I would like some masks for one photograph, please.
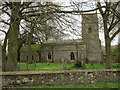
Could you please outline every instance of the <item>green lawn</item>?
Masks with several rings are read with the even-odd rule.
[[[60,70],[64,70],[62,68],[62,63],[48,63],[50,64],[46,63],[36,63],[36,67],[35,68],[35,64],[28,64],[29,71],[33,71],[44,70],[56,70],[54,71],[58,70],[56,71]],[[86,70],[93,69],[105,69],[105,64],[94,64],[93,66],[90,64],[86,64],[85,66],[87,67],[85,68]],[[76,69],[78,68],[74,68],[74,64],[76,63],[66,63],[65,66],[66,66],[68,70],[80,70],[83,68]],[[27,71],[27,64],[25,63],[20,63],[22,62],[19,63],[20,71]],[[117,68],[115,69],[120,68],[120,63],[114,63],[113,65],[113,69],[114,69]]]
[[[34,85],[31,86],[27,86],[19,87],[20,88],[120,88],[120,81],[119,83],[117,82],[112,83],[114,82],[96,82],[98,83],[86,84],[73,84],[63,85],[55,86],[43,85],[39,86],[41,85],[36,86],[32,86]]]

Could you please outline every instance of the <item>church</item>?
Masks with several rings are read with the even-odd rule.
[[[82,39],[76,40],[70,40],[58,42],[44,43],[43,44],[31,45],[31,49],[28,49],[28,46],[26,45],[23,46],[20,51],[20,61],[23,62],[29,61],[34,62],[64,62],[62,61],[69,62],[77,62],[96,63],[100,63],[102,60],[102,56],[101,43],[99,37],[98,22],[97,13],[93,13],[91,14],[82,14]]]

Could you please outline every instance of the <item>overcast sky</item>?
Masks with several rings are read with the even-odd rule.
[[[105,45],[105,42],[104,42],[105,40],[104,40],[104,32],[101,30],[101,32],[99,32],[99,38],[100,38],[101,42],[102,45]],[[60,2],[61,4],[63,4],[63,5],[71,5],[69,4],[71,0],[54,0],[55,2]],[[118,44],[118,37],[119,35],[116,36],[116,37],[113,39],[111,43],[112,45],[115,45]],[[94,0],[72,0],[72,1],[74,1],[74,2],[86,2],[86,1],[92,1],[92,4]],[[81,17],[80,16],[77,16],[78,20],[80,20],[81,23]],[[78,38],[75,35],[72,35],[74,38]],[[89,9],[89,7],[84,7],[84,9]],[[103,0],[100,0],[101,2],[103,2]],[[113,1],[118,1],[118,0],[113,0]],[[81,24],[77,26],[81,26]],[[96,2],[97,0],[95,0]],[[112,0],[111,0],[112,1]],[[90,2],[91,3],[91,2]],[[100,16],[100,15],[99,15]],[[78,24],[78,23],[77,23]]]
[[[58,2],[61,3],[62,5],[69,5],[70,0],[53,0],[54,2]],[[104,45],[104,34],[103,31],[102,32],[99,32],[99,37],[101,41],[103,46]],[[112,45],[116,45],[118,43],[118,34],[112,42],[112,43],[111,43]],[[0,39],[3,39],[5,35],[3,33],[0,32]],[[73,35],[71,34],[71,38],[77,39],[79,36]],[[80,16],[76,16],[77,20],[80,20],[81,23],[81,17]],[[73,0],[73,1],[83,1],[83,0]],[[78,26],[81,26],[81,24],[80,23],[77,23]],[[1,24],[0,24],[0,27],[1,29],[4,29],[4,27],[1,27]],[[3,18],[8,18],[7,17],[3,15]],[[88,1],[88,0],[85,0],[85,1]],[[80,29],[77,29],[80,30]],[[86,8],[87,9],[87,8]],[[6,28],[6,27],[5,28]]]

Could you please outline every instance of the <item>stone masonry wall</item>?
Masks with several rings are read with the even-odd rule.
[[[87,83],[102,82],[116,82],[120,81],[119,77],[120,75],[120,68],[119,70],[115,69],[111,69],[107,70],[73,70],[57,71],[40,71],[18,72],[3,72],[2,75],[3,87],[8,86],[26,85],[53,85],[70,84],[80,84],[85,83],[83,84]]]
[[[102,51],[100,47],[99,31],[98,26],[98,22],[97,13],[93,13],[89,14],[82,14],[82,37],[83,41],[85,41],[87,45],[86,52],[87,56],[86,54],[88,60],[91,62],[93,62],[100,63],[102,60]]]
[[[61,62],[62,59],[63,61],[63,59],[68,62],[71,62],[70,55],[72,52],[74,53],[75,57],[75,61],[82,61],[82,59],[86,57],[86,44],[82,42],[78,42],[80,43],[68,43],[62,44],[64,43],[54,44],[46,44],[42,46],[41,51],[41,58],[42,62],[47,62],[48,58],[48,54],[51,53],[52,59],[51,61],[56,62]]]

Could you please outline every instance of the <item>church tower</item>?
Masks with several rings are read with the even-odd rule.
[[[88,13],[90,14],[82,14],[82,39],[85,43],[86,42],[87,45],[86,50],[87,48],[86,55],[86,56],[89,62],[101,63],[100,62],[102,61],[102,57],[101,44],[99,37],[98,22],[97,13],[91,13],[93,14]]]

